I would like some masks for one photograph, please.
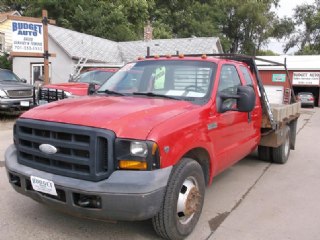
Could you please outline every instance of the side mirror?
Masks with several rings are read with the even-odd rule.
[[[87,94],[89,95],[93,95],[96,91],[96,85],[94,83],[90,83],[88,87],[88,91]]]
[[[24,83],[27,83],[27,80],[23,78],[20,80]]]
[[[237,90],[238,90],[239,100],[238,98],[237,105],[238,109],[236,109],[240,112],[250,112],[254,109],[255,105],[256,96],[254,90],[252,86],[239,86]]]
[[[250,112],[252,111],[255,105],[255,100],[256,98],[254,90],[252,86],[239,86],[237,89],[237,94],[227,93],[220,93],[219,92],[217,100],[218,110],[221,114],[222,113],[229,111]]]

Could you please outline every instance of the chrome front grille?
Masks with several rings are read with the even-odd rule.
[[[32,97],[33,95],[33,89],[24,89],[22,90],[7,90],[7,93],[10,98],[14,98],[27,97]]]

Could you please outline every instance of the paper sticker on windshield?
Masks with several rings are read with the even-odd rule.
[[[207,94],[206,93],[202,93],[196,92],[190,91],[192,92],[187,92],[189,93],[185,96],[190,97],[203,97]]]
[[[120,72],[125,72],[130,70],[134,67],[135,63],[129,63],[127,64],[118,71]]]
[[[154,89],[164,89],[165,79],[165,75],[166,71],[165,67],[158,67],[155,72],[154,81]]]
[[[186,91],[184,90],[170,90],[168,91],[167,91],[165,95],[170,96],[178,96],[193,97],[198,98],[203,97],[207,94],[205,93],[194,92],[192,91],[188,92],[185,96]]]
[[[179,90],[170,90],[168,91],[167,91],[165,95],[172,96],[182,96],[185,91]]]

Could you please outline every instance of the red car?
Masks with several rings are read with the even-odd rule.
[[[88,95],[89,87],[90,83],[94,85],[95,89],[97,89],[119,69],[113,68],[99,69],[91,69],[79,75],[74,81],[66,83],[50,84],[43,86],[39,89],[38,99],[40,105],[43,104],[54,101],[75,96],[83,96]]]

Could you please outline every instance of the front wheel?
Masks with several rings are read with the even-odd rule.
[[[163,203],[161,208],[157,215],[152,220],[153,226],[158,235],[167,239],[183,239],[191,233],[196,225],[200,216],[203,207],[205,188],[205,183],[203,171],[199,163],[192,159],[187,158],[183,158],[173,169],[168,183]]]

